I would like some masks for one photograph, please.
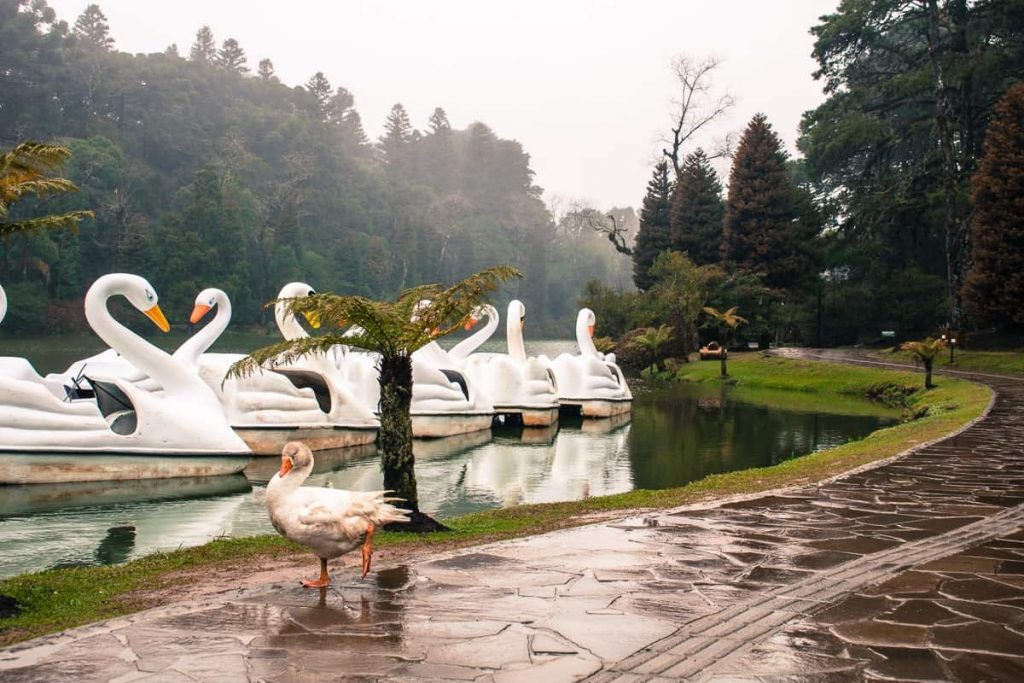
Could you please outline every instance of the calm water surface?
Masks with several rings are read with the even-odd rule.
[[[644,488],[655,489],[681,485],[713,473],[766,465],[860,438],[896,420],[897,414],[864,401],[849,401],[827,407],[812,399],[784,392],[767,393],[683,385],[644,387],[633,381],[635,400],[632,415],[616,420],[590,421],[564,416],[558,428],[526,430],[500,427],[491,432],[415,443],[421,508],[442,517],[516,504],[567,500]],[[134,482],[0,487],[0,576],[64,565],[116,563],[156,551],[200,544],[217,537],[272,533],[264,506],[265,484],[280,464],[276,457],[254,460],[243,476]],[[316,454],[316,467],[308,485],[367,490],[382,488],[375,446]],[[553,355],[569,346],[559,341],[530,344],[530,352]]]

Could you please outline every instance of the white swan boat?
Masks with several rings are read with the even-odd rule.
[[[578,312],[575,332],[580,354],[561,354],[553,360],[548,361],[543,355],[540,359],[549,362],[556,379],[559,403],[563,406],[578,406],[583,417],[605,418],[631,411],[632,395],[621,370],[615,362],[614,354],[603,354],[597,351],[592,339],[596,319],[592,310],[585,308]]]
[[[107,310],[107,300],[120,294],[166,332],[170,328],[159,307],[154,289],[144,278],[126,274],[109,274],[98,279],[87,292],[85,303],[86,319],[97,335],[125,360],[165,389],[159,395],[139,388],[123,378],[88,375],[88,379],[95,392],[95,399],[73,400],[62,385],[42,380],[25,359],[8,359],[0,368],[0,483],[47,483],[218,475],[242,471],[251,454],[245,443],[232,431],[217,398],[205,383],[178,361],[141,338],[116,321]]]
[[[410,410],[414,438],[440,438],[490,429],[495,413],[494,408],[487,397],[470,382],[458,368],[460,364],[451,360],[444,349],[433,341],[412,354],[413,389]],[[356,386],[363,401],[374,406],[379,406],[380,395],[379,382],[379,355],[363,352],[338,344],[333,350],[331,362]],[[360,332],[358,327],[351,327],[345,336]]]
[[[516,416],[525,427],[545,427],[557,421],[559,408],[555,376],[547,363],[533,357],[527,357],[522,333],[525,322],[526,307],[518,300],[512,300],[507,308],[506,327],[507,353],[471,353],[491,336],[498,323],[498,315],[493,306],[484,306],[481,313],[487,316],[488,324],[484,329],[454,347],[447,353],[454,363],[458,363],[468,379],[492,401],[496,414]]]
[[[368,444],[375,440],[379,422],[370,409],[355,397],[350,387],[341,382],[336,372],[324,372],[324,364],[313,361],[315,367],[295,365],[262,371],[245,378],[225,378],[232,364],[242,359],[245,355],[206,352],[227,327],[231,317],[230,299],[221,289],[209,288],[197,295],[191,321],[194,325],[215,307],[217,312],[212,321],[188,340],[174,355],[194,364],[200,377],[215,393],[224,407],[230,424],[257,455],[279,455],[285,443],[300,438],[312,451]],[[290,322],[305,335],[303,330],[283,312],[281,323],[292,333]]]

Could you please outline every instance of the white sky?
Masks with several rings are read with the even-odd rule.
[[[669,119],[674,80],[669,67],[673,55],[714,56],[723,61],[714,82],[737,99],[737,106],[703,144],[727,131],[740,131],[753,114],[762,110],[793,152],[800,115],[823,100],[819,83],[813,81],[811,26],[837,6],[837,0],[394,0],[279,1],[257,0],[99,0],[120,51],[156,53],[174,42],[185,56],[200,25],[209,24],[217,40],[235,37],[246,52],[251,68],[264,56],[272,59],[279,77],[290,86],[304,83],[314,72],[323,70],[333,85],[351,89],[369,137],[377,138],[389,108],[397,101],[406,105],[415,126],[423,129],[434,106],[443,106],[455,128],[482,120],[503,137],[519,140],[530,155],[537,182],[550,194],[587,200],[600,207],[639,205]],[[60,17],[72,23],[89,0],[48,0]]]

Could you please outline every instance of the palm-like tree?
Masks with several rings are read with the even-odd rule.
[[[932,373],[934,360],[937,356],[946,346],[945,340],[941,339],[934,339],[930,337],[920,341],[912,341],[904,342],[900,347],[901,350],[911,352],[918,359],[922,362],[925,370],[925,389],[930,389],[934,387],[932,380]]]
[[[654,327],[645,328],[644,332],[632,338],[632,343],[644,350],[652,360],[652,365],[655,371],[660,371],[660,363],[662,348],[673,338],[673,331],[671,326],[667,325],[662,325],[656,328]]]
[[[436,285],[425,285],[405,290],[393,301],[375,301],[359,296],[343,296],[327,293],[285,300],[291,313],[319,320],[321,326],[336,332],[278,343],[255,351],[231,367],[231,376],[245,376],[265,365],[286,364],[308,354],[324,353],[338,344],[380,353],[380,427],[378,442],[385,488],[396,493],[412,512],[410,524],[401,525],[404,530],[437,530],[445,528],[419,511],[414,464],[410,410],[412,391],[412,353],[434,340],[461,328],[472,314],[503,281],[522,276],[517,269],[507,266],[498,266],[479,272],[447,288]],[[340,328],[351,326],[356,334],[342,337]]]
[[[0,155],[0,237],[5,238],[17,233],[42,229],[64,227],[75,231],[80,220],[93,216],[93,211],[81,210],[47,216],[12,220],[9,216],[11,204],[29,195],[44,198],[78,191],[77,186],[69,180],[52,174],[59,170],[71,156],[71,150],[65,146],[32,142],[24,142]]]
[[[712,307],[703,307],[704,312],[712,318],[718,323],[720,335],[722,339],[722,352],[720,357],[721,365],[721,377],[727,377],[727,360],[728,342],[732,331],[736,329],[739,325],[749,322],[737,314],[738,306],[734,306],[729,309],[721,312]]]

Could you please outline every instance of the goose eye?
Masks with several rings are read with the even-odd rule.
[[[154,295],[149,289],[145,290],[145,294],[147,301],[151,301],[154,299]]]

